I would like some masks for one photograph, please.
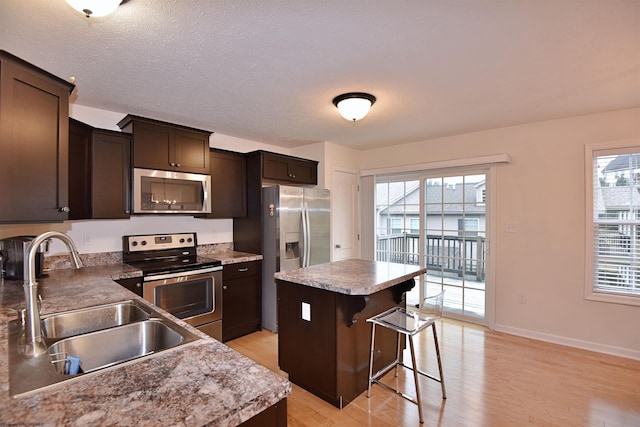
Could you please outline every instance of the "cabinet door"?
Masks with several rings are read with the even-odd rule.
[[[143,296],[143,280],[141,276],[136,278],[128,278],[124,279],[116,280],[117,283],[141,297]]]
[[[260,330],[261,326],[261,260],[241,263],[225,265],[223,271],[223,307],[222,338],[223,342]]]
[[[318,162],[310,160],[299,159],[287,156],[270,153],[262,153],[263,178],[267,180],[288,183],[317,185],[317,168]]]
[[[92,164],[92,219],[110,219],[129,218],[130,209],[129,205],[130,159],[130,138],[128,134],[120,135],[115,132],[96,130],[93,135],[92,148],[93,155]]]
[[[129,217],[130,149],[131,134],[107,130],[97,129],[76,120],[69,119],[69,219],[117,219]]]
[[[140,168],[166,170],[172,170],[174,169],[170,162],[170,151],[172,136],[172,130],[168,127],[156,125],[152,125],[142,122],[135,122],[133,126],[133,167]]]
[[[317,162],[311,161],[302,161],[295,159],[291,159],[288,164],[288,171],[289,177],[292,182],[300,183],[317,185]]]
[[[90,219],[92,215],[91,199],[92,195],[91,190],[92,186],[91,173],[91,155],[92,127],[76,120],[70,118],[69,123],[69,208],[70,206],[69,219],[73,220],[80,219]]]
[[[215,150],[211,149],[210,156],[211,193],[212,211],[208,218],[237,218],[246,216],[247,187],[246,180],[246,159],[242,153],[235,153],[231,152]]]
[[[287,182],[290,181],[289,170],[289,161],[288,157],[265,153],[262,156],[263,178],[273,180],[283,181]]]
[[[205,134],[175,129],[173,137],[172,155],[170,159],[170,164],[177,170],[184,172],[204,174],[209,174],[209,136]]]
[[[42,71],[11,60],[3,53],[0,57],[0,153],[0,222],[38,222],[61,221],[68,219],[68,135],[69,91],[73,86]]]

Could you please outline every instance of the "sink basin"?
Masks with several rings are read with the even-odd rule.
[[[198,340],[198,336],[171,320],[164,314],[136,300],[131,300],[49,315],[42,319],[42,327],[48,351],[35,357],[27,357],[24,352],[24,326],[20,320],[10,321],[8,325],[9,339],[9,394],[14,397],[42,389],[55,384],[95,372],[127,362],[132,362]],[[75,364],[79,360],[79,371],[73,376]]]
[[[131,323],[149,319],[150,315],[150,311],[133,300],[86,308],[47,316],[42,319],[42,331],[45,339],[59,339],[110,328]]]
[[[64,339],[54,344],[49,347],[49,354],[59,373],[63,373],[65,363],[56,363],[65,360],[67,356],[73,356],[80,359],[80,368],[82,372],[87,373],[147,355],[174,347],[184,342],[187,337],[180,334],[158,319],[151,319],[109,329]]]

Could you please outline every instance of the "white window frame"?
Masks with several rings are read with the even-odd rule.
[[[585,146],[585,199],[586,203],[585,232],[585,299],[589,300],[629,305],[640,306],[640,293],[633,294],[595,289],[594,282],[594,252],[595,248],[594,241],[594,211],[593,207],[594,199],[594,179],[593,168],[594,156],[598,155],[634,153],[640,153],[640,140],[628,140],[614,142],[595,144],[590,144]]]

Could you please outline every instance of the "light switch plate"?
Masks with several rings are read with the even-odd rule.
[[[308,303],[302,302],[302,306],[301,310],[302,314],[302,319],[306,321],[311,321],[311,311],[310,304]]]

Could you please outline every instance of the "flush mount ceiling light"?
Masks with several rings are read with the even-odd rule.
[[[84,14],[87,18],[92,17],[101,17],[113,13],[122,2],[122,0],[66,0],[67,3],[76,10]]]
[[[332,102],[337,107],[340,114],[346,119],[354,122],[363,118],[367,115],[371,106],[376,102],[376,97],[368,93],[356,92],[351,92],[336,96]]]

